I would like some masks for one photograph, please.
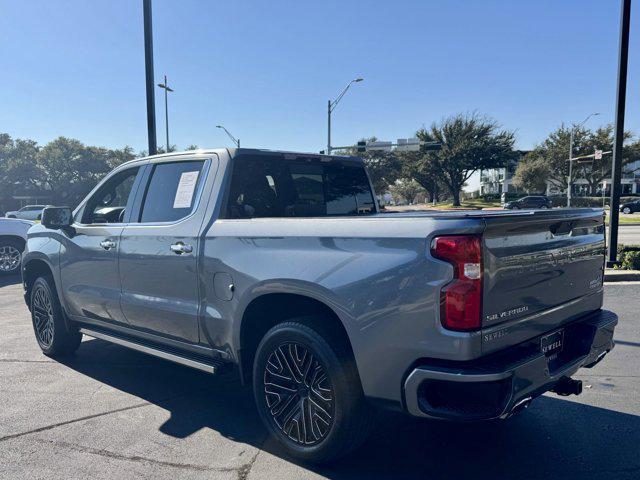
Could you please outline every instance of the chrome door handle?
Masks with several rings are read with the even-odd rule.
[[[106,250],[110,250],[110,249],[115,247],[116,245],[116,243],[114,241],[110,240],[104,240],[100,242],[100,246]]]
[[[170,245],[170,250],[175,253],[177,254],[181,254],[192,253],[193,249],[191,245],[185,244],[182,242],[177,242],[177,243]]]

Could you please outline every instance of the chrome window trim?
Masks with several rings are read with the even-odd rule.
[[[201,170],[202,178],[198,185],[197,189],[195,193],[196,197],[192,210],[188,215],[177,220],[168,222],[131,222],[124,224],[127,227],[169,227],[177,225],[189,219],[195,215],[199,208],[203,190],[208,177],[212,161],[212,157],[208,157],[206,158],[195,158],[191,161],[202,161],[204,164]],[[181,159],[175,162],[169,161],[169,159],[164,159],[168,161],[156,162],[152,162],[151,165],[159,165],[171,163],[182,163],[192,160]],[[145,190],[148,187],[153,177],[153,172],[150,172]],[[140,205],[140,210],[139,214],[141,214],[144,206],[144,201],[142,201]],[[116,224],[108,224],[112,226]]]

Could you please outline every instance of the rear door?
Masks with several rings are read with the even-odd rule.
[[[198,342],[199,289],[198,270],[199,234],[209,198],[202,195],[205,186],[216,173],[218,162],[216,158],[168,159],[149,165],[147,176],[136,201],[135,218],[124,229],[121,235],[119,265],[122,292],[121,303],[124,316],[133,327],[180,340],[191,342]]]
[[[565,210],[558,209],[502,215],[487,215],[483,240],[484,246],[483,323],[485,350],[493,350],[507,344],[514,344],[553,329],[578,316],[601,307],[605,245],[602,211],[593,209]]]

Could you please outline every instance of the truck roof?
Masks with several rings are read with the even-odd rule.
[[[175,158],[179,161],[181,157],[187,157],[196,154],[201,154],[205,155],[209,154],[228,153],[231,158],[235,157],[242,154],[267,155],[280,155],[296,157],[315,158],[335,161],[336,160],[346,160],[362,162],[361,158],[354,156],[332,155],[326,155],[317,153],[280,150],[276,150],[249,148],[214,148],[212,149],[199,149],[187,151],[176,152],[172,152],[143,157],[136,158],[124,163],[125,164],[136,161],[145,160],[152,160],[167,158]]]

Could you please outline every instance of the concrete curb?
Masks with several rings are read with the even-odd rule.
[[[640,271],[634,270],[625,270],[605,269],[604,282],[617,282],[636,281],[640,281]]]

